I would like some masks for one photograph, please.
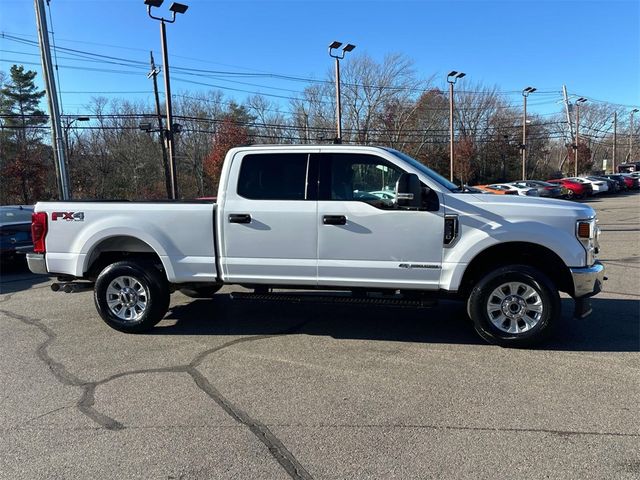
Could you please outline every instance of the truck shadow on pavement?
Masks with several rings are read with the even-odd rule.
[[[424,309],[353,305],[317,304],[282,304],[273,302],[233,300],[227,294],[217,294],[213,300],[195,300],[190,303],[174,306],[162,322],[149,333],[159,335],[264,335],[297,334],[327,336],[337,339],[366,340],[445,344],[487,345],[475,332],[471,323],[466,317],[462,302],[444,301],[434,308]],[[563,316],[551,336],[536,349],[559,351],[587,351],[640,352],[640,300],[604,299],[593,299],[593,315],[582,320],[572,318],[573,300],[562,299]]]

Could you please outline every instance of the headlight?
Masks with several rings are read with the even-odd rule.
[[[600,230],[597,224],[597,220],[595,217],[590,219],[580,220],[576,221],[576,236],[586,250],[586,263],[588,267],[595,262],[595,256],[598,252],[599,245],[598,241]]]

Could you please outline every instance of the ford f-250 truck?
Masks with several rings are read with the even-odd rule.
[[[225,283],[252,288],[260,298],[300,299],[311,289],[328,291],[323,300],[351,295],[358,301],[418,304],[443,296],[462,299],[478,333],[487,341],[505,346],[519,346],[539,340],[561,316],[559,292],[566,292],[575,299],[575,316],[582,317],[591,313],[589,297],[601,291],[605,267],[596,260],[599,230],[593,208],[564,200],[475,194],[462,189],[407,155],[389,148],[341,145],[289,146],[236,147],[228,152],[223,167],[216,202],[43,202],[36,204],[32,227],[34,253],[27,255],[30,271],[59,277],[51,287],[71,291],[83,285],[94,290],[95,307],[108,325],[123,332],[140,332],[155,326],[167,312],[172,291],[180,290],[192,296],[211,296]],[[283,289],[294,289],[297,293],[278,293]]]

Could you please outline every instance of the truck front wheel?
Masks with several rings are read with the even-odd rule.
[[[144,264],[133,261],[120,261],[107,266],[99,275],[96,281],[94,291],[94,299],[98,312],[106,323],[111,327],[117,330],[129,333],[138,333],[149,329],[156,325],[165,315],[169,307],[170,295],[167,279],[152,263]]]
[[[479,335],[489,342],[503,346],[521,347],[530,345],[543,339],[560,316],[561,311],[559,294],[553,283],[541,272],[534,268],[523,265],[511,265],[494,270],[482,278],[472,290],[467,303],[467,310]]]

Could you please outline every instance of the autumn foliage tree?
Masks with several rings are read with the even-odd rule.
[[[234,120],[232,116],[227,115],[222,121],[213,137],[212,147],[209,153],[204,160],[204,170],[211,183],[212,186],[216,191],[218,186],[223,162],[227,153],[231,148],[249,143],[250,136],[247,127],[239,124]]]
[[[580,141],[578,144],[578,174],[580,175],[591,171],[593,167],[592,151],[585,142]],[[567,171],[568,169],[568,175],[572,177],[575,172],[575,150],[572,144],[567,147],[567,162],[564,166]]]
[[[455,149],[454,170],[456,178],[460,180],[461,183],[468,184],[475,174],[476,170],[476,166],[474,163],[474,159],[477,153],[475,144],[471,138],[467,136],[463,136],[455,145]]]

